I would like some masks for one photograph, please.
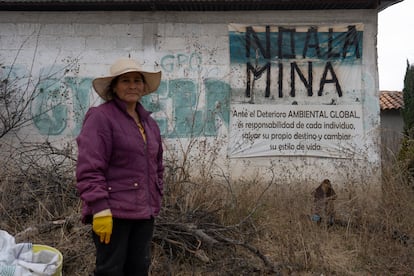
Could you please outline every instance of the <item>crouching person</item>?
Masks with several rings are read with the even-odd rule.
[[[329,179],[324,179],[320,185],[312,192],[314,199],[314,208],[312,218],[312,220],[319,224],[323,221],[329,225],[333,225],[335,217],[334,201],[337,197]]]

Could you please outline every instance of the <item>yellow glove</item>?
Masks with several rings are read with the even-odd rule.
[[[109,208],[100,212],[96,213],[93,217],[92,229],[100,238],[101,243],[105,242],[107,245],[110,241],[110,239],[112,232],[113,225],[112,214]]]

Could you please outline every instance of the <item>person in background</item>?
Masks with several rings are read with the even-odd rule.
[[[329,225],[333,225],[335,212],[334,207],[334,201],[337,197],[329,179],[324,179],[322,182],[312,193],[314,197],[314,212],[311,219],[319,224],[324,220]]]
[[[77,138],[78,156],[76,171],[76,187],[82,202],[82,222],[92,224],[92,233],[96,251],[95,276],[131,276],[148,275],[151,261],[151,247],[154,225],[154,219],[160,212],[163,193],[163,149],[159,127],[148,111],[140,103],[141,97],[157,90],[161,80],[161,72],[143,72],[137,62],[128,58],[121,58],[112,65],[108,76],[94,79],[92,83],[95,91],[105,102],[96,107],[91,107],[86,113],[81,131]]]

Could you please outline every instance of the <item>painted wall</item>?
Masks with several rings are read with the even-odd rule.
[[[296,182],[318,182],[323,178],[329,178],[339,184],[368,184],[379,183],[380,173],[378,80],[376,58],[377,11],[338,11],[228,12],[221,13],[107,12],[0,12],[0,62],[3,66],[0,70],[1,80],[8,76],[23,84],[29,83],[29,90],[38,93],[31,105],[31,111],[35,118],[31,126],[20,131],[32,134],[31,138],[73,142],[81,126],[83,116],[89,106],[96,105],[101,102],[90,87],[93,77],[106,75],[109,65],[119,57],[128,55],[141,61],[143,68],[153,71],[162,70],[163,80],[157,92],[142,100],[159,124],[165,141],[167,165],[186,157],[190,163],[192,176],[212,176],[218,179],[251,179],[259,176],[265,180],[274,178],[281,183]],[[358,156],[337,156],[313,155],[306,152],[283,154],[279,152],[236,156],[232,153],[234,149],[234,137],[244,135],[237,132],[232,114],[241,104],[254,110],[273,110],[272,106],[290,108],[292,102],[291,85],[270,87],[269,93],[290,95],[278,101],[270,101],[267,97],[250,104],[251,97],[241,99],[237,92],[240,87],[245,88],[249,78],[242,67],[247,65],[242,61],[237,66],[230,60],[245,53],[236,53],[231,47],[231,29],[238,25],[275,28],[330,27],[357,25],[363,27],[360,44],[362,55],[352,76],[351,81],[356,81],[357,91],[352,91],[353,84],[345,83],[344,97],[337,99],[338,106],[355,104],[355,92],[358,96],[358,127],[359,141]],[[325,105],[327,97],[311,99],[299,94],[295,98],[301,104]],[[263,89],[265,76],[255,74],[257,89]],[[309,75],[303,75],[302,84],[309,80]],[[296,72],[308,70],[298,67]],[[319,81],[315,81],[315,87],[319,86]]]

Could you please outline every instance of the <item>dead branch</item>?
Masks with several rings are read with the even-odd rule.
[[[271,272],[278,273],[278,274],[275,275],[279,275],[279,270],[280,272],[279,268],[272,264],[264,254],[257,248],[251,245],[244,242],[232,239],[223,236],[217,237],[217,238],[229,244],[236,246],[240,246],[245,248],[257,256],[262,260],[265,265],[266,268]]]
[[[80,216],[78,215],[73,215],[63,219],[61,219],[42,223],[38,225],[32,226],[30,226],[22,231],[16,234],[15,237],[16,241],[20,242],[25,241],[27,241],[32,237],[42,234],[49,233],[55,230],[63,227],[68,228],[70,228],[76,221],[80,220]]]

